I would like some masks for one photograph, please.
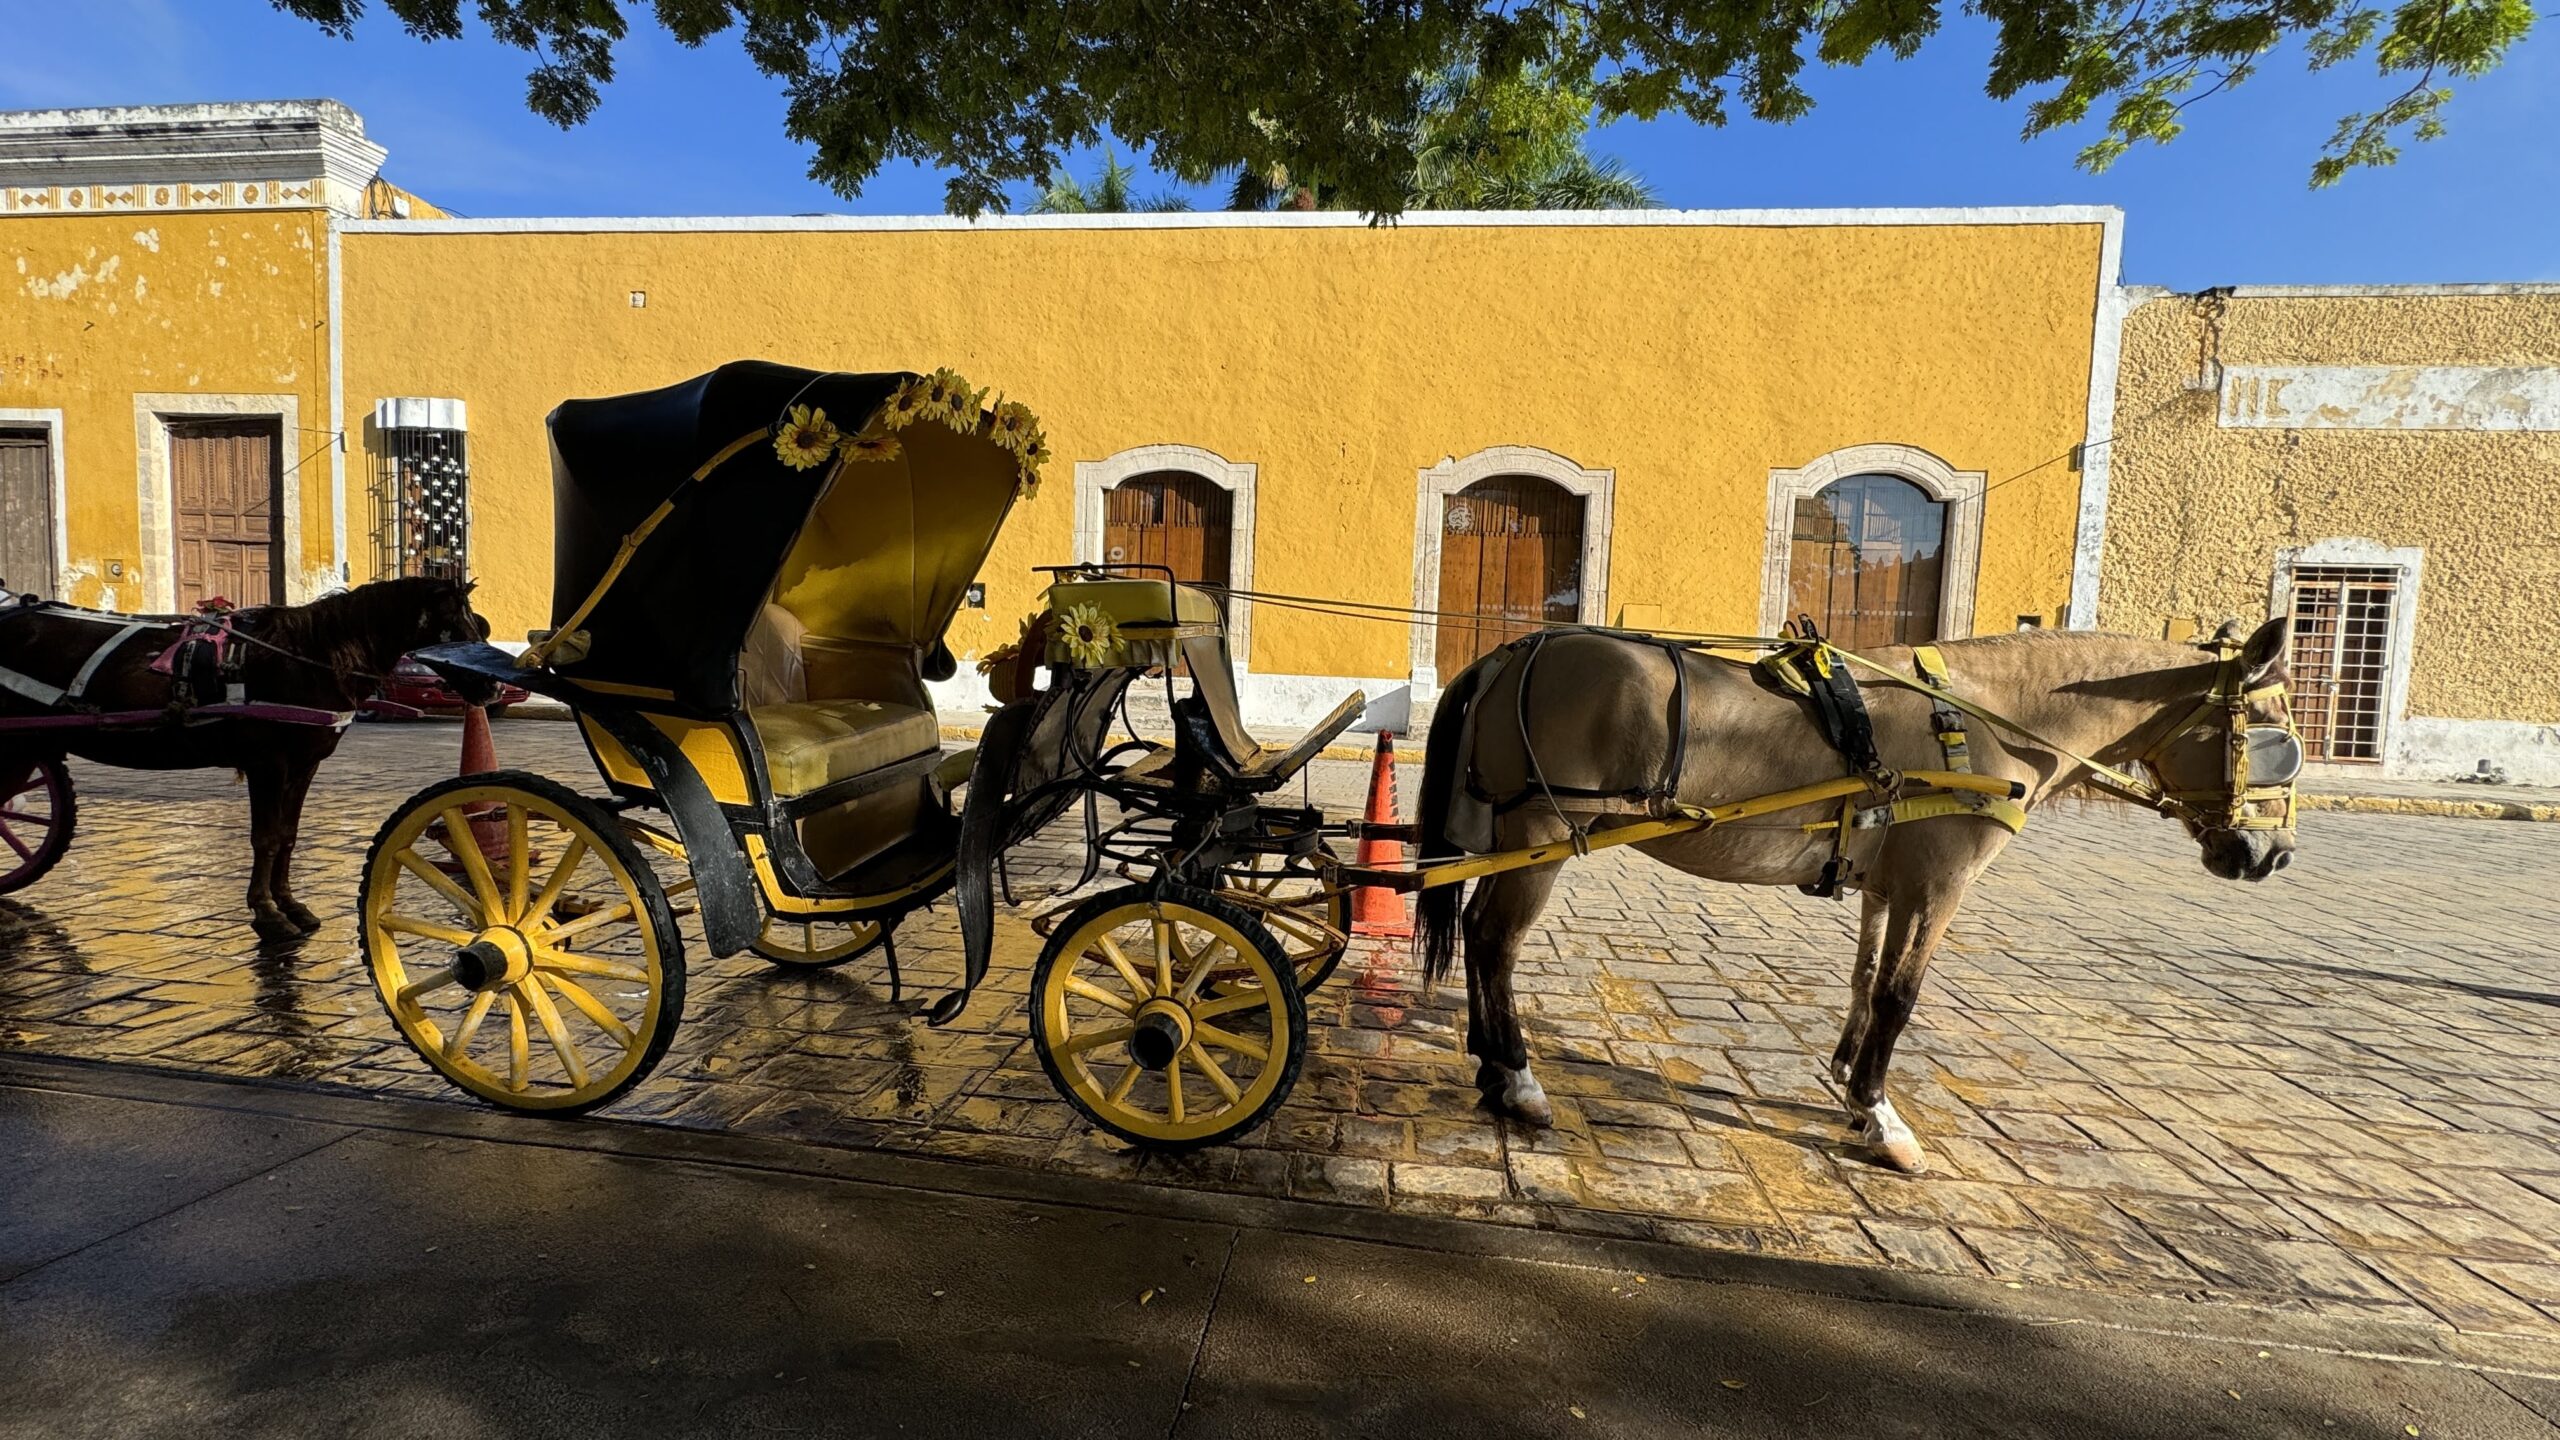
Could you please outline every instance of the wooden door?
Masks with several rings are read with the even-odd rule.
[[[1547,481],[1529,476],[1498,476],[1475,484],[1443,500],[1438,609],[1444,613],[1438,623],[1434,665],[1443,685],[1491,649],[1550,624],[1575,621],[1581,616],[1583,499]]]
[[[1103,560],[1110,563],[1162,565],[1171,569],[1178,580],[1224,587],[1230,583],[1232,500],[1230,493],[1196,474],[1169,471],[1134,477],[1107,490]]]
[[[197,419],[168,421],[169,452],[174,518],[178,609],[189,612],[207,598],[220,597],[238,606],[274,603],[282,598],[280,422],[272,417],[245,419]]]
[[[52,549],[52,462],[49,432],[42,430],[0,430],[0,579],[9,595],[31,593],[55,599],[55,564]]]
[[[1943,581],[1945,506],[1908,482],[1886,474],[1845,478],[1796,503],[1790,559],[1788,619],[1810,614],[1824,637],[1845,648],[1927,643],[1939,639],[1939,612]]]

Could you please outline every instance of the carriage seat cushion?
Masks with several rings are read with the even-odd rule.
[[[770,785],[777,794],[787,797],[807,794],[834,783],[939,750],[940,724],[931,709],[860,700],[831,700],[760,706],[747,711],[764,748]]]

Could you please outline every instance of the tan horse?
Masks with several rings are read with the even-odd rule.
[[[1817,729],[1810,706],[1746,663],[1602,633],[1550,635],[1530,667],[1489,656],[1447,686],[1430,732],[1420,814],[1423,860],[1523,848],[1570,838],[1566,814],[1592,832],[1661,815],[1642,793],[1670,775],[1677,663],[1686,697],[1675,797],[1687,805],[1710,806],[1839,778],[1848,767]],[[2228,730],[2201,718],[2225,666],[2193,645],[2079,632],[2026,632],[1943,644],[1952,693],[2018,724],[2033,740],[1977,719],[1968,724],[1973,769],[2024,784],[2028,811],[2091,778],[2066,751],[2120,770],[2147,770],[2162,791],[2210,796],[2225,789]],[[2012,838],[2007,827],[1966,813],[1847,832],[1844,855],[1863,910],[1852,998],[1832,1067],[1863,1141],[1904,1172],[1926,1168],[1921,1144],[1885,1094],[1885,1074],[1933,953],[1974,879]],[[1553,1112],[1531,1069],[1510,980],[1520,941],[1548,901],[1558,865],[1499,873],[1477,883],[1463,915],[1471,1050],[1488,1105],[1539,1125]],[[1651,857],[1701,878],[1760,885],[1812,885],[1833,855],[1833,830],[1805,828],[1840,813],[1829,803],[1637,843]],[[1860,672],[1882,763],[1897,770],[1945,768],[1926,695]],[[2211,873],[2259,881],[2288,863],[2295,841],[2288,828],[2234,828],[2182,811]],[[1444,974],[1455,949],[1459,918],[1457,886],[1422,892],[1422,943],[1430,975]],[[2236,668],[2251,692],[2282,683],[2283,624],[2270,620],[2237,651]],[[1912,650],[1895,646],[1867,654],[1895,674],[1914,675]],[[2252,723],[2281,722],[2281,694],[2250,702]]]

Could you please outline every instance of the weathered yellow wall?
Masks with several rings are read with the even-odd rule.
[[[1769,471],[1865,441],[1913,444],[1991,478],[1976,612],[1983,629],[2005,629],[2020,612],[2053,616],[2067,599],[2079,478],[2063,458],[2083,436],[2102,227],[2044,226],[1647,226],[599,233],[357,232],[344,237],[347,413],[397,394],[458,396],[470,404],[474,497],[473,566],[501,635],[517,636],[548,618],[550,521],[543,415],[557,400],[664,385],[740,356],[857,370],[955,368],[1036,408],[1058,458],[990,560],[988,614],[965,613],[951,638],[964,652],[1006,635],[1034,600],[1033,564],[1071,559],[1073,465],[1146,443],[1186,443],[1258,465],[1255,570],[1259,588],[1410,604],[1416,471],[1497,443],[1534,445],[1617,474],[1610,606],[1662,605],[1666,625],[1742,631],[1756,627]],[[1405,630],[1263,607],[1254,618],[1256,672],[1401,676],[1409,666]]]
[[[326,581],[332,560],[331,470],[326,453],[328,341],[326,231],[322,212],[165,212],[107,215],[0,217],[0,407],[61,409],[70,601],[131,610],[144,606],[135,402],[136,393],[291,394],[299,399],[301,468],[285,480],[298,493],[300,534],[288,542],[288,580],[302,586]],[[123,578],[110,577],[110,563],[122,563]]]
[[[2279,549],[2346,536],[2424,550],[2408,699],[2412,715],[2543,722],[2560,711],[2560,433],[2221,428],[2215,391],[2189,388],[2211,343],[2207,315],[2222,304],[2218,350],[2223,365],[2560,366],[2560,293],[2156,297],[2132,310],[2123,339],[2100,616],[2106,629],[2157,634],[2167,618],[2263,617]]]

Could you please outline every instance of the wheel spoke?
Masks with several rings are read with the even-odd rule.
[[[1126,1099],[1142,1072],[1142,1067],[1133,1062],[1126,1065],[1120,1078],[1106,1097],[1106,1104],[1116,1106],[1126,1103]]]
[[[1174,989],[1173,964],[1177,944],[1175,925],[1159,911],[1154,919],[1155,953],[1155,987],[1151,995],[1171,995]]]
[[[495,1003],[497,991],[484,991],[477,994],[460,1022],[452,1039],[442,1047],[447,1060],[458,1061],[464,1057],[470,1042]]]
[[[587,932],[632,916],[635,909],[630,902],[624,901],[557,926],[533,933],[528,937],[540,943],[554,945]]]
[[[513,989],[509,989],[504,997],[509,1019],[509,1088],[520,1093],[526,1088],[529,1068],[529,1043],[524,1005]]]
[[[541,1028],[568,1074],[573,1089],[584,1089],[589,1082],[587,1068],[576,1046],[570,1038],[556,1007],[552,1002],[539,973],[527,975],[520,987]]]
[[[1185,1100],[1182,1079],[1182,1067],[1177,1056],[1175,1062],[1167,1067],[1164,1073],[1168,1100],[1168,1120],[1176,1125],[1185,1120]]]
[[[1064,978],[1063,984],[1068,993],[1079,996],[1122,1015],[1132,1015],[1135,1008],[1131,1002],[1078,977],[1070,975]]]
[[[0,807],[0,819],[13,820],[43,826],[51,824],[51,817],[8,808]]]
[[[1257,982],[1251,987],[1196,1003],[1188,1007],[1195,1021],[1205,1020],[1242,1010],[1268,1007],[1272,1001]],[[1247,977],[1258,982],[1258,975]]]
[[[15,851],[22,861],[32,859],[33,851],[17,837],[14,831],[9,828],[5,822],[0,822],[0,840],[4,840],[11,849]]]
[[[1197,956],[1193,959],[1187,975],[1175,998],[1186,1005],[1193,1001],[1215,967],[1213,962],[1218,952],[1229,947],[1225,941],[1213,935],[1206,938]]]
[[[1128,958],[1109,933],[1097,937],[1096,948],[1104,959],[1118,971],[1129,989],[1132,1000],[1143,1000],[1150,997],[1149,987],[1134,964]]]
[[[1135,1028],[1130,1025],[1117,1025],[1074,1034],[1054,1047],[1058,1055],[1076,1055],[1103,1045],[1129,1039]]]
[[[520,923],[527,926],[538,926],[543,922],[588,852],[588,846],[584,836],[573,835],[560,860],[526,908]]]
[[[397,853],[396,859],[401,866],[422,879],[476,926],[483,924],[485,917],[482,907],[447,875],[418,853],[414,847],[405,847]]]
[[[1196,1037],[1186,1047],[1181,1058],[1187,1058],[1199,1069],[1230,1106],[1241,1102],[1242,1092],[1231,1077],[1206,1051]]]
[[[476,833],[462,807],[457,805],[443,811],[440,818],[444,826],[443,844],[460,863],[486,913],[497,913],[502,901],[486,855],[480,848]]]
[[[420,997],[459,983],[459,979],[450,968],[436,974],[401,986],[396,993],[396,1002],[402,1005],[412,1004]]]
[[[384,930],[437,941],[458,947],[470,945],[476,938],[473,933],[394,912],[387,912],[378,917],[377,922]]]
[[[647,983],[649,976],[644,968],[575,953],[547,945],[535,945],[533,950],[536,969],[589,975],[635,983]]]
[[[540,978],[626,1050],[633,1044],[634,1033],[584,986],[559,974],[542,973]]]
[[[507,861],[506,914],[520,924],[527,901],[531,860],[528,831],[528,816],[522,801],[510,801],[507,807]]]
[[[1219,1027],[1198,1023],[1195,1009],[1194,1047],[1213,1045],[1256,1060],[1269,1061],[1269,1050],[1265,1045],[1248,1037],[1236,1034]]]

